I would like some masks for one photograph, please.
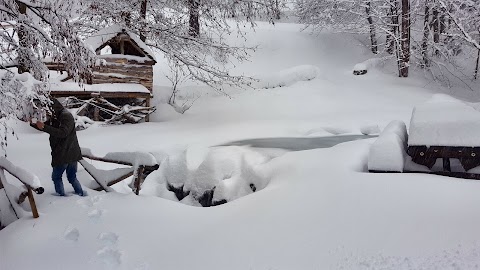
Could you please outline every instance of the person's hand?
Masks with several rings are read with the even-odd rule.
[[[45,125],[43,122],[39,121],[37,121],[36,124],[37,128],[41,130],[43,130]]]

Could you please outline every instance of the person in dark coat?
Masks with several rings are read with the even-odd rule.
[[[61,196],[65,196],[65,194],[62,177],[64,172],[66,171],[67,178],[74,189],[75,194],[82,196],[86,196],[86,192],[82,188],[76,176],[78,161],[82,159],[81,150],[77,138],[75,127],[75,121],[71,113],[67,111],[57,99],[52,98],[51,112],[49,118],[45,123],[38,119],[35,123],[31,124],[33,127],[50,135],[49,139],[50,143],[52,160],[51,164],[53,168],[52,177],[56,193]]]

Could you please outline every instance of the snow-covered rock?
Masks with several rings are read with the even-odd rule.
[[[391,121],[382,132],[375,142],[371,146],[368,157],[368,171],[386,171],[403,172],[405,164],[406,152],[406,143],[407,133],[405,124],[401,121]]]

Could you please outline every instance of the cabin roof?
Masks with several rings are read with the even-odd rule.
[[[97,32],[87,39],[85,40],[85,44],[90,47],[92,51],[96,52],[100,50],[104,47],[111,44],[114,39],[123,35],[127,35],[132,43],[146,56],[156,62],[156,60],[153,51],[134,33],[125,29],[126,28],[119,25],[113,25]]]

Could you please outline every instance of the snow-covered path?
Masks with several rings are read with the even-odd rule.
[[[270,157],[254,168],[270,182],[264,189],[220,206],[209,208],[194,207],[152,196],[90,191],[89,196],[60,198],[49,195],[52,191],[48,137],[19,123],[16,130],[21,140],[9,139],[8,158],[17,165],[29,169],[38,176],[47,190],[45,195],[37,196],[41,218],[25,218],[0,231],[0,269],[12,270],[45,269],[283,269],[475,269],[480,262],[480,219],[478,190],[480,182],[454,179],[430,175],[374,174],[365,173],[366,157],[374,138],[343,143],[327,148],[290,152],[286,151],[267,153],[269,149],[248,149]],[[339,134],[358,135],[367,127],[383,127],[392,120],[399,119],[408,123],[413,106],[424,101],[437,91],[423,88],[426,82],[421,79],[402,80],[374,69],[364,76],[353,76],[351,72],[354,65],[372,56],[358,45],[355,39],[341,35],[323,34],[317,37],[297,31],[301,26],[290,24],[279,24],[275,27],[261,23],[250,41],[262,44],[251,61],[238,66],[236,71],[273,80],[278,79],[284,70],[299,70],[298,66],[310,65],[319,68],[317,78],[271,89],[233,91],[232,98],[216,95],[199,99],[187,113],[174,120],[141,124],[91,128],[78,133],[80,144],[100,155],[114,151],[145,151],[155,153],[157,157],[177,154],[188,148],[207,147],[238,141],[267,138],[303,138],[311,141],[317,138]],[[166,87],[159,67],[156,71],[156,84]],[[79,171],[80,182],[89,182],[84,170]],[[195,91],[202,87],[188,86]]]

